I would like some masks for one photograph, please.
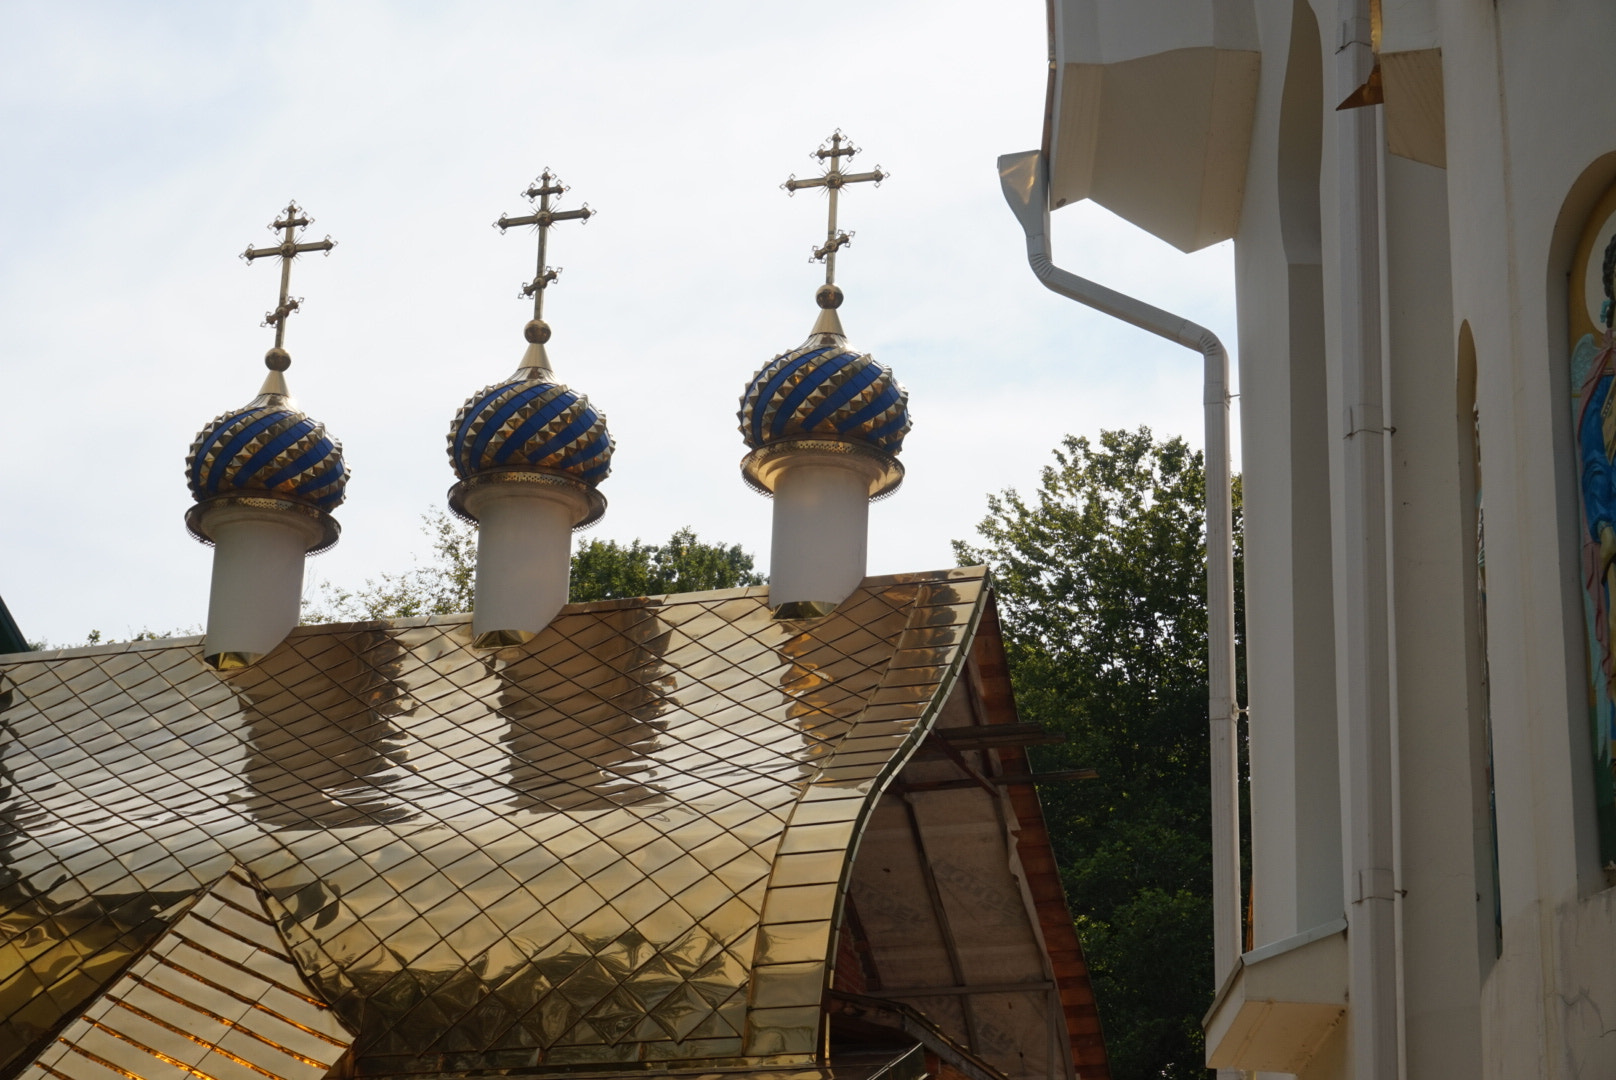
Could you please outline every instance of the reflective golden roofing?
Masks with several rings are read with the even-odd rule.
[[[206,892],[252,884],[311,997],[352,1034],[356,1076],[670,1062],[763,1067],[814,1062],[838,898],[857,835],[883,784],[918,743],[952,686],[986,593],[981,569],[871,579],[831,616],[800,623],[773,620],[764,588],[570,606],[532,643],[489,652],[471,649],[467,617],[299,629],[255,667],[224,674],[208,668],[194,639],[0,657],[0,1074],[49,1051],[59,1032],[183,931],[179,912]]]
[[[305,984],[274,924],[262,887],[236,866],[204,893],[185,905],[164,933],[102,994],[60,1032],[21,1074],[22,1080],[108,1080],[108,1072],[150,1080],[188,1080],[235,1075],[241,1070],[287,1080],[321,1080],[348,1051],[354,1037]]]

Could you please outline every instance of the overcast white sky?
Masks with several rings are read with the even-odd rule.
[[[598,537],[655,541],[688,524],[707,540],[741,543],[767,563],[770,506],[740,482],[736,400],[754,369],[807,334],[823,269],[806,261],[825,228],[822,196],[781,192],[787,174],[814,175],[808,154],[837,126],[866,150],[853,164],[892,172],[879,191],[862,184],[843,197],[842,225],[858,234],[838,265],[849,338],[895,370],[912,394],[905,487],[872,511],[871,573],[951,566],[950,540],[971,537],[990,490],[1032,486],[1060,436],[1142,424],[1200,442],[1199,357],[1046,293],[1027,270],[1020,232],[998,193],[995,157],[1039,144],[1046,72],[1043,0],[870,0],[840,5],[715,0],[195,2],[7,2],[0,69],[0,592],[28,637],[72,645],[94,627],[111,636],[202,624],[211,552],[186,536],[183,455],[203,423],[254,396],[272,333],[258,324],[276,296],[276,267],[235,258],[293,196],[340,245],[294,266],[290,383],[300,405],[342,440],[353,474],[338,548],[310,563],[310,576],[354,583],[426,550],[417,523],[451,485],[444,433],[462,399],[514,368],[529,307],[515,293],[532,271],[532,236],[489,227],[500,213],[526,210],[517,192],[548,164],[600,215],[555,231],[550,261],[567,271],[546,304],[557,374],[607,413],[618,447]],[[1087,203],[1056,214],[1056,262],[1184,314],[1236,341],[1229,246],[1185,256]]]

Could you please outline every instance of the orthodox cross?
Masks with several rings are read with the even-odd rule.
[[[838,129],[812,156],[823,162],[829,162],[826,172],[818,178],[799,180],[793,175],[781,186],[792,195],[799,189],[821,187],[827,190],[829,198],[828,223],[825,243],[814,250],[811,260],[824,262],[826,267],[826,287],[834,286],[835,260],[838,249],[850,243],[854,234],[839,230],[837,225],[838,197],[841,188],[850,183],[872,181],[878,185],[891,174],[882,171],[879,165],[871,171],[860,173],[848,173],[841,170],[842,157],[850,159],[860,151]]]
[[[517,217],[502,215],[495,224],[502,234],[510,227],[529,225],[536,226],[538,233],[538,252],[535,278],[521,289],[521,296],[534,299],[533,316],[528,333],[530,341],[540,334],[547,340],[549,335],[542,318],[544,292],[548,285],[557,280],[561,269],[546,266],[547,238],[548,230],[554,223],[569,220],[586,221],[596,213],[585,204],[576,210],[560,211],[553,209],[552,198],[559,199],[568,189],[547,167],[522,195],[532,203],[537,198],[533,213]]]
[[[259,257],[278,256],[282,259],[279,300],[276,310],[266,313],[263,325],[274,325],[276,333],[274,347],[266,354],[265,362],[272,370],[283,371],[290,365],[290,356],[283,347],[287,317],[299,309],[302,301],[289,295],[290,266],[298,254],[316,251],[330,252],[336,244],[327,236],[322,241],[300,243],[298,239],[303,229],[313,222],[293,200],[282,213],[269,227],[270,231],[283,231],[282,242],[277,246],[261,248],[248,247],[241,257],[250,264]]]

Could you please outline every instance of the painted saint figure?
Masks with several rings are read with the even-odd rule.
[[[1581,404],[1578,426],[1582,505],[1586,534],[1584,538],[1586,585],[1596,607],[1596,632],[1601,646],[1602,666],[1608,683],[1615,674],[1612,656],[1612,596],[1616,594],[1616,399],[1610,395],[1616,372],[1612,364],[1611,331],[1606,327],[1605,340],[1580,391]]]
[[[1601,279],[1605,299],[1594,332],[1582,334],[1572,353],[1572,383],[1577,388],[1575,411],[1582,537],[1585,628],[1588,632],[1591,729],[1597,804],[1599,808],[1602,862],[1616,872],[1616,731],[1616,392],[1616,337],[1613,333],[1613,272],[1616,268],[1616,240],[1614,236],[1604,249]]]

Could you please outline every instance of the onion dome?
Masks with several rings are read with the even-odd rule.
[[[801,346],[770,361],[753,378],[742,397],[739,415],[742,433],[748,447],[756,449],[784,439],[815,438],[845,439],[863,442],[892,455],[899,453],[911,423],[907,406],[908,394],[889,369],[875,361],[869,354],[852,349],[840,335],[816,334]]]
[[[609,476],[614,443],[603,415],[591,406],[587,398],[558,383],[547,369],[524,368],[507,380],[483,389],[465,402],[454,419],[448,439],[450,457],[455,473],[463,481],[480,474],[499,469],[540,469],[567,475],[592,486]]]
[[[207,543],[210,539],[200,526],[200,511],[204,504],[233,497],[273,498],[303,507],[326,522],[329,537],[320,550],[336,540],[336,527],[326,516],[343,502],[350,471],[344,461],[341,445],[322,425],[294,407],[279,372],[272,372],[261,394],[245,407],[222,414],[202,429],[189,449],[186,466],[188,487],[198,503],[186,517],[191,533]]]
[[[825,282],[814,294],[820,313],[807,339],[800,347],[775,357],[755,374],[742,395],[738,417],[743,438],[751,451],[742,462],[743,477],[755,490],[772,495],[780,470],[815,455],[857,455],[879,466],[871,474],[871,498],[889,495],[902,482],[903,470],[896,457],[911,426],[907,392],[887,367],[848,345],[837,311],[845,296],[835,282],[837,252],[852,242],[852,234],[838,228],[838,197],[849,184],[872,182],[878,186],[889,175],[879,167],[864,172],[847,172],[843,165],[861,152],[839,129],[811,155],[826,170],[819,176],[800,180],[793,174],[782,186],[788,193],[819,188],[827,195],[828,221],[825,242],[815,247],[810,260],[825,264]]]
[[[896,457],[912,424],[908,408],[908,394],[889,369],[847,343],[836,309],[843,298],[840,288],[828,283],[815,297],[822,310],[807,340],[800,347],[775,357],[755,374],[742,396],[738,415],[742,436],[751,451],[741,464],[745,482],[761,493],[772,494],[774,477],[783,460],[796,452],[855,453],[872,459],[880,465],[870,491],[873,499],[890,494],[902,483],[903,469]]]
[[[587,497],[588,510],[574,528],[584,529],[602,517],[607,503],[595,487],[610,474],[610,464],[615,445],[604,416],[590,404],[587,397],[554,380],[541,342],[532,342],[522,365],[510,378],[481,390],[465,401],[453,420],[448,435],[448,455],[459,482],[449,492],[449,506],[456,515],[468,521],[477,520],[464,504],[467,493],[480,484],[500,482],[533,482],[572,485]]]
[[[188,483],[193,496],[199,501],[226,494],[263,493],[301,500],[328,512],[343,503],[349,474],[339,441],[327,434],[324,425],[292,407],[288,398],[264,394],[247,407],[221,415],[203,429],[193,443],[188,456]]]

